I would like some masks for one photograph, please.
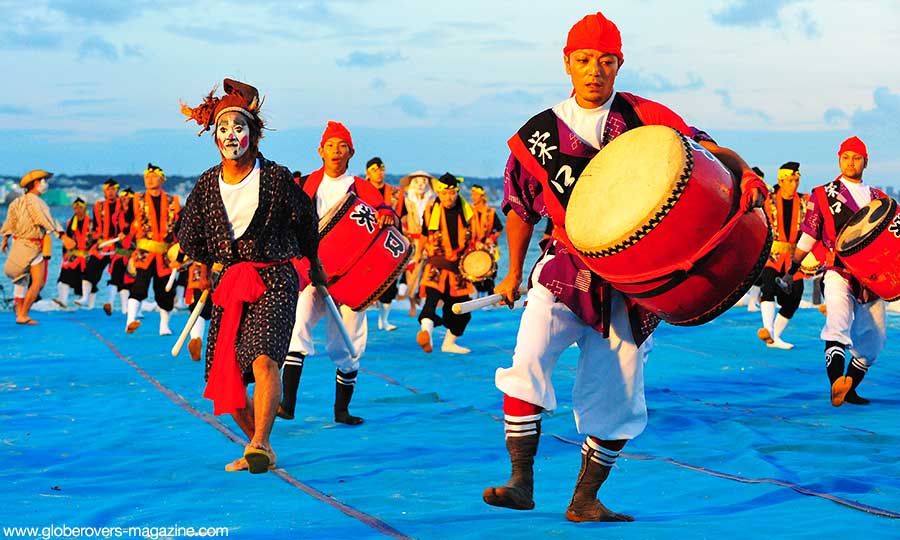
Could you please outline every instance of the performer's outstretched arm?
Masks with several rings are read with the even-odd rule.
[[[509,257],[509,269],[507,274],[501,282],[495,287],[494,292],[504,295],[504,301],[511,309],[514,303],[520,296],[519,288],[522,281],[524,262],[533,232],[534,226],[526,222],[513,211],[507,213],[506,231]]]

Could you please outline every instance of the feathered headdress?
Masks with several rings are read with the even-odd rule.
[[[181,102],[181,113],[187,117],[185,121],[195,120],[202,128],[198,133],[198,137],[214,125],[221,114],[232,111],[236,111],[243,114],[261,130],[265,125],[258,114],[265,98],[260,99],[257,89],[249,84],[226,78],[223,82],[225,95],[220,98],[214,96],[216,89],[214,87],[199,106],[192,108]]]

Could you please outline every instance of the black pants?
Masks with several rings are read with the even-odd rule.
[[[94,291],[96,291],[96,287],[101,279],[103,271],[110,262],[110,257],[108,256],[102,257],[88,256],[84,275],[84,279],[89,281],[94,287]]]
[[[111,272],[109,282],[109,284],[116,286],[119,291],[124,290],[130,290],[130,284],[125,284],[125,279],[127,268],[127,259],[121,258],[115,258],[111,264]]]
[[[139,301],[145,300],[148,296],[148,291],[152,279],[155,300],[160,309],[167,311],[171,311],[174,306],[174,300],[176,291],[174,286],[171,291],[166,292],[165,288],[168,280],[168,276],[161,277],[157,273],[156,263],[155,261],[146,269],[137,269],[135,280],[130,289],[130,297]]]
[[[426,287],[426,297],[424,305],[418,318],[420,322],[424,319],[429,319],[433,321],[436,326],[444,325],[448,330],[458,337],[462,335],[471,318],[471,314],[467,313],[459,315],[453,313],[452,308],[455,304],[469,300],[469,296],[451,296],[447,290],[450,286],[448,278],[446,287],[444,292],[439,291],[431,287]],[[442,312],[444,317],[439,317],[436,313],[437,304],[442,299],[444,303]]]
[[[398,293],[398,283],[396,278],[387,289],[380,295],[378,299],[380,303],[386,304],[390,304],[396,297]]]
[[[786,293],[776,284],[775,279],[781,274],[773,268],[769,267],[765,267],[761,273],[761,301],[777,301],[781,307],[779,313],[787,319],[791,319],[799,306],[804,290],[804,286],[803,279],[793,281],[792,287],[790,293]]]

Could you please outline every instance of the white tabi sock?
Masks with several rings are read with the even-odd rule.
[[[127,314],[128,304],[130,293],[126,288],[125,290],[121,290],[118,292],[121,302],[121,309],[123,314]]]
[[[58,292],[58,300],[62,305],[67,306],[68,304],[68,299],[70,290],[70,286],[61,282],[57,282]]]
[[[129,298],[127,302],[127,309],[126,326],[136,321],[141,302],[136,299]]]
[[[458,336],[449,331],[445,335],[445,337],[441,349],[444,352],[459,354],[467,354],[471,352],[471,350],[467,348],[459,346],[456,342]]]
[[[82,291],[81,298],[75,303],[86,308],[89,302],[89,298],[92,290],[92,285],[90,281],[82,279],[81,283],[82,287]]]
[[[191,328],[190,333],[190,338],[202,338],[204,334],[205,330],[205,320],[199,316]]]
[[[172,335],[172,331],[169,327],[170,311],[159,309],[160,318],[159,331],[159,335],[162,336]]]
[[[768,345],[774,348],[789,349],[793,348],[793,344],[786,342],[781,339],[781,335],[790,321],[782,315],[778,314],[774,322],[774,332],[773,336],[774,342]]]
[[[760,303],[760,309],[763,327],[769,332],[770,336],[773,334],[773,327],[776,311],[776,305],[774,301],[766,301]]]

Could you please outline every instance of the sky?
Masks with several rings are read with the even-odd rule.
[[[501,176],[508,154],[506,140],[530,117],[568,97],[571,89],[561,53],[569,27],[585,15],[600,10],[622,30],[624,59],[615,87],[665,104],[774,178],[780,163],[800,161],[804,186],[827,182],[838,175],[836,150],[843,138],[858,134],[868,145],[870,161],[865,177],[870,184],[900,186],[900,76],[895,51],[900,50],[900,2],[867,0],[574,1],[394,0],[199,2],[92,0],[0,0],[0,65],[5,91],[0,97],[0,121],[10,129],[13,143],[0,158],[0,175],[18,176],[38,167],[64,174],[135,174],[152,161],[170,174],[197,175],[220,159],[208,133],[198,139],[196,123],[184,124],[178,102],[195,105],[226,76],[250,83],[266,97],[262,111],[270,128],[260,145],[264,156],[305,173],[322,166],[316,150],[327,120],[340,120],[352,131],[356,150],[350,170],[362,174],[367,159],[378,154],[393,175],[420,169],[478,177]]]

